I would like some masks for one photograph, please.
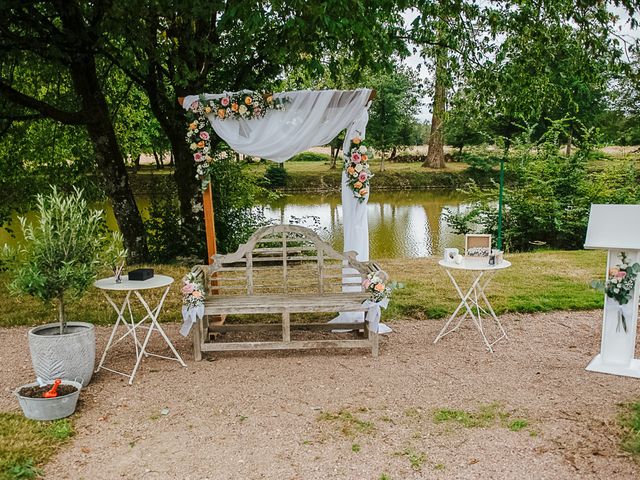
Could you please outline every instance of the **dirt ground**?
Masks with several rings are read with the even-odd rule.
[[[188,364],[186,369],[173,362],[151,357],[145,360],[133,386],[113,373],[101,371],[83,392],[75,422],[78,431],[72,442],[45,468],[47,479],[364,479],[587,479],[640,479],[640,466],[619,450],[616,424],[617,404],[637,399],[640,393],[638,380],[586,372],[584,368],[599,348],[600,311],[563,313],[502,316],[510,339],[499,343],[493,355],[484,350],[477,332],[469,324],[433,345],[441,321],[403,322],[392,324],[395,332],[382,341],[381,356],[374,360],[367,351],[315,351],[295,353],[208,354],[205,361],[193,363],[190,342],[178,335],[178,325],[168,324],[165,328]],[[1,411],[18,409],[10,390],[32,378],[25,329],[0,329],[2,377]],[[434,413],[446,408],[476,412],[489,404],[498,415],[485,426],[472,428],[453,422],[435,422]],[[123,368],[133,365],[133,345],[124,345],[110,365]],[[98,328],[98,354],[102,352],[109,328]],[[517,432],[507,427],[515,419],[526,419],[526,426]],[[156,352],[166,352],[155,339]]]

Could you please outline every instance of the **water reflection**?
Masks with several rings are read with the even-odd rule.
[[[375,192],[368,205],[368,212],[370,243],[370,257],[375,258],[416,257],[439,255],[445,247],[463,247],[463,239],[450,231],[444,218],[444,212],[447,207],[455,212],[465,208],[464,199],[459,193],[447,191],[408,191],[406,192]],[[342,211],[339,194],[320,196],[313,194],[295,194],[284,197],[265,206],[265,215],[272,220],[293,223],[297,217],[317,217],[320,235],[337,249],[342,250],[343,231]]]
[[[463,238],[452,233],[447,225],[443,214],[446,208],[460,212],[468,207],[462,195],[454,191],[439,190],[431,191],[375,192],[368,205],[368,213],[370,240],[370,258],[420,257],[434,255],[440,255],[445,247],[463,248]],[[278,200],[265,205],[265,214],[269,219],[291,223],[294,218],[317,217],[317,224],[308,221],[304,224],[317,230],[324,239],[332,244],[338,251],[342,251],[343,235],[343,221],[340,194],[322,196],[315,193],[286,195]],[[6,242],[12,244],[21,239],[19,226],[16,217],[12,225],[16,231],[16,239],[0,227],[0,246]],[[137,197],[136,200],[143,216],[147,218],[150,199],[146,197]],[[108,226],[113,229],[117,228],[112,210],[108,205],[98,206],[104,208]],[[36,215],[32,212],[27,215],[30,221],[36,220]]]

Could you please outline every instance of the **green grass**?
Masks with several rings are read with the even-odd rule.
[[[40,468],[73,434],[73,428],[70,420],[66,419],[50,422],[40,422],[27,419],[20,414],[0,413],[0,480],[11,480],[36,478],[41,473]]]
[[[398,452],[395,454],[405,456],[409,461],[410,465],[413,470],[417,471],[421,470],[422,466],[426,462],[427,458],[426,454],[423,452],[419,452],[413,449],[414,448],[406,447],[402,452]]]
[[[505,411],[500,403],[493,403],[479,406],[476,411],[471,411],[447,409],[439,409],[433,412],[433,419],[435,423],[452,423],[467,428],[485,428],[497,425],[507,428],[512,431],[518,432],[529,426],[530,422],[522,418],[517,418],[511,419],[509,413]]]
[[[528,313],[558,310],[578,310],[597,309],[602,307],[603,295],[589,287],[591,280],[603,277],[606,260],[605,252],[597,251],[539,251],[541,252],[506,255],[514,266],[497,274],[488,290],[488,294],[496,313],[515,312]],[[459,301],[444,270],[437,264],[438,258],[389,259],[376,259],[392,278],[405,284],[405,288],[395,291],[389,307],[383,314],[383,320],[442,318],[451,313]],[[30,326],[55,321],[55,306],[45,307],[33,298],[10,296],[6,288],[8,277],[6,273],[0,273],[0,326]],[[103,325],[115,322],[115,314],[101,293],[94,288],[78,302],[70,303],[67,309],[69,319]],[[172,276],[176,280],[166,300],[161,318],[165,321],[181,321],[181,296],[179,290],[181,277],[188,271],[190,267],[173,265],[151,265],[157,272]],[[158,299],[160,292],[150,291],[146,294],[152,303]],[[462,287],[466,275],[460,275]]]
[[[618,422],[622,430],[622,436],[620,445],[623,450],[631,454],[635,459],[640,460],[640,401],[622,406],[623,409],[618,418]]]
[[[335,422],[342,434],[348,437],[353,438],[360,435],[364,435],[372,433],[375,429],[375,425],[369,421],[362,420],[352,413],[344,409],[337,412],[321,412],[318,417],[318,421],[324,421]]]

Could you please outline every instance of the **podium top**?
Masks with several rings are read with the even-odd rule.
[[[640,250],[640,205],[593,204],[591,208],[584,249],[630,249]]]

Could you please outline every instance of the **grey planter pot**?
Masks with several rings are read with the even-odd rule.
[[[33,383],[21,386],[14,391],[25,416],[30,419],[47,421],[50,420],[55,420],[67,417],[74,413],[77,403],[80,391],[82,387],[81,383],[67,380],[63,380],[62,384],[72,385],[77,388],[76,392],[65,396],[52,398],[33,398],[20,396],[18,392],[24,387],[38,386],[38,383]]]
[[[52,381],[57,378],[81,382],[83,386],[89,385],[95,365],[95,330],[93,325],[85,322],[67,322],[67,332],[63,335],[59,335],[59,324],[49,324],[33,328],[28,333],[29,344],[33,366],[36,376],[46,381]]]

